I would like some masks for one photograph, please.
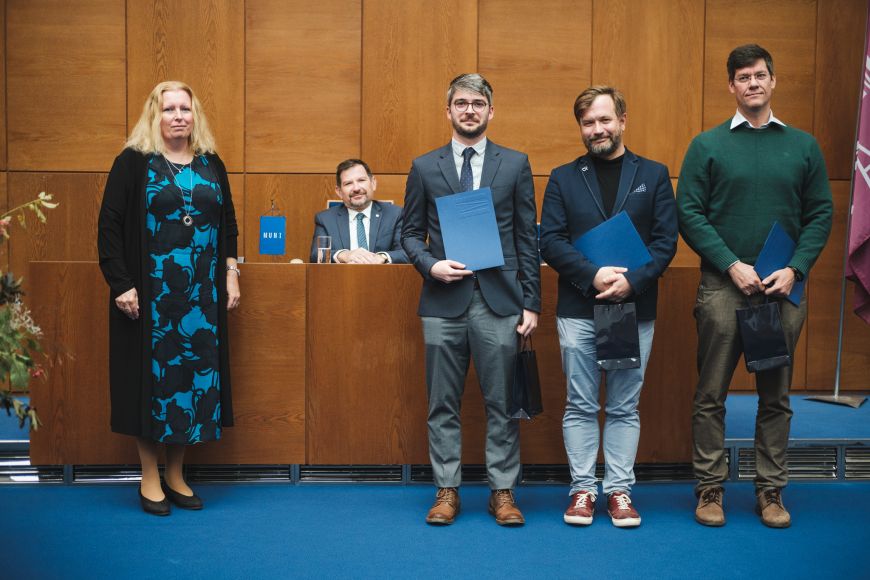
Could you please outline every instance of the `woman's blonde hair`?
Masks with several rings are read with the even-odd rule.
[[[127,141],[125,146],[143,153],[158,153],[162,154],[166,152],[160,126],[162,113],[162,96],[164,92],[182,90],[186,92],[191,98],[191,110],[193,117],[193,128],[188,141],[191,151],[196,155],[215,152],[215,142],[200,104],[191,87],[185,83],[178,81],[164,81],[155,86],[146,100],[140,117],[133,129]]]

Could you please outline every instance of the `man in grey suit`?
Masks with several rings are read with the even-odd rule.
[[[317,262],[317,249],[316,244],[318,236],[332,236],[332,261],[338,263],[380,264],[387,263],[405,264],[409,261],[400,242],[402,208],[388,203],[381,203],[372,199],[378,184],[367,163],[358,159],[348,159],[337,165],[335,194],[342,200],[343,204],[317,213],[315,217],[315,226],[310,253],[310,262]]]
[[[424,279],[418,311],[422,321],[426,351],[429,449],[437,495],[425,521],[431,524],[451,524],[461,508],[458,491],[461,480],[461,435],[460,406],[470,357],[473,358],[485,404],[487,418],[486,463],[491,494],[489,508],[499,525],[520,525],[525,522],[512,494],[520,469],[518,426],[506,413],[507,389],[512,382],[519,335],[528,336],[536,329],[540,307],[540,276],[536,237],[536,210],[532,175],[527,155],[489,142],[484,134],[494,114],[491,85],[479,74],[464,74],[453,80],[448,90],[446,114],[453,127],[452,142],[414,160],[407,180],[402,235],[402,246]],[[484,187],[491,188],[505,265],[473,272],[446,256],[435,201],[439,197]]]

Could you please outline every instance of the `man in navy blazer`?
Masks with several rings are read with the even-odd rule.
[[[484,136],[489,120],[493,117],[492,86],[479,74],[464,74],[453,80],[448,91],[446,113],[453,127],[452,142],[414,160],[407,179],[402,238],[403,247],[424,280],[418,310],[422,320],[426,352],[426,375],[429,405],[428,422],[430,456],[437,498],[425,521],[431,524],[451,524],[459,511],[458,488],[461,482],[461,437],[460,406],[470,358],[474,360],[487,414],[486,465],[491,494],[489,508],[499,525],[519,525],[525,522],[512,494],[520,469],[518,427],[506,412],[507,389],[512,383],[519,335],[528,336],[535,330],[540,309],[540,277],[536,238],[536,209],[531,169],[526,154],[495,145]],[[505,265],[473,272],[446,256],[435,198],[485,187],[491,190]]]
[[[563,435],[572,476],[571,501],[562,519],[569,524],[591,525],[597,493],[595,469],[599,445],[599,387],[602,370],[597,366],[594,305],[633,302],[636,306],[641,359],[639,368],[607,371],[604,440],[605,472],[602,489],[608,497],[608,512],[615,527],[635,527],[642,521],[630,498],[640,427],[637,406],[653,339],[658,281],[675,254],[678,228],[675,201],[667,167],[629,152],[621,142],[626,120],[626,103],[621,93],[613,87],[593,86],[581,93],[575,101],[574,111],[588,154],[552,171],[543,200],[540,245],[544,260],[559,273],[557,319],[568,396],[563,422]],[[627,213],[652,257],[652,262],[631,270],[616,265],[591,263],[572,243],[594,227],[623,211]]]
[[[339,164],[336,171],[336,194],[344,204],[320,212],[315,215],[315,225],[310,254],[310,262],[317,262],[317,249],[316,244],[318,236],[332,236],[332,261],[339,263],[381,264],[386,263],[403,264],[408,263],[408,258],[400,243],[402,207],[373,200],[377,182],[368,165],[360,159],[348,159]]]

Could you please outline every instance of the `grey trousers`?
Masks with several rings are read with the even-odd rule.
[[[693,469],[697,480],[696,493],[700,494],[704,489],[721,485],[728,477],[724,448],[725,420],[725,403],[730,382],[742,351],[735,311],[747,305],[746,297],[735,286],[728,275],[711,272],[702,272],[694,313],[698,334],[698,360],[699,379],[693,403]],[[789,392],[792,376],[792,366],[756,373],[756,386],[759,399],[755,430],[756,488],[785,487],[787,480],[786,452],[792,414],[789,402]],[[806,297],[798,308],[785,299],[777,299],[789,352],[793,355],[806,314]],[[756,305],[764,300],[762,293],[751,296],[751,302]]]
[[[484,400],[487,419],[485,454],[489,486],[493,489],[513,489],[517,481],[520,467],[519,428],[517,422],[510,419],[507,413],[507,388],[512,382],[519,335],[515,332],[522,316],[498,316],[489,308],[479,291],[475,290],[471,303],[465,313],[457,318],[421,317],[426,349],[426,375],[428,398],[428,423],[429,449],[435,485],[439,487],[458,487],[461,482],[461,403],[470,357],[473,359]]]

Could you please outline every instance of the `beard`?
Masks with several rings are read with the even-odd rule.
[[[454,131],[459,135],[467,139],[475,139],[485,133],[488,123],[488,119],[484,117],[476,128],[470,130],[463,127],[458,120],[452,119],[451,120]]]
[[[366,209],[371,202],[371,196],[365,196],[364,198],[358,199],[349,198],[348,203],[350,208],[359,211]]]
[[[617,134],[611,134],[606,142],[598,143],[594,143],[590,140],[584,137],[583,140],[585,146],[590,154],[596,157],[606,158],[608,157],[618,150],[622,143],[622,133]]]

